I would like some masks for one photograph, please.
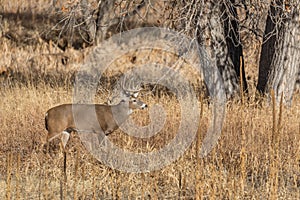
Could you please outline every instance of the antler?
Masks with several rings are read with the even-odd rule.
[[[139,92],[141,90],[140,85],[140,80],[137,84],[136,82],[137,78],[135,81],[134,76],[133,76],[129,79],[126,74],[125,76],[124,74],[123,79],[121,83],[121,86],[122,90],[127,92],[134,93]]]
[[[134,77],[136,76],[130,76],[130,78],[126,75],[124,75],[120,80],[115,91],[114,90],[113,95],[108,102],[109,105],[117,104],[118,103],[123,99],[124,99],[128,98],[132,96],[137,97],[139,92],[141,91],[140,82],[141,81],[136,81],[139,79]]]

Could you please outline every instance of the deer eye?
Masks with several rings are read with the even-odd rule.
[[[133,99],[133,102],[136,102],[136,99]]]

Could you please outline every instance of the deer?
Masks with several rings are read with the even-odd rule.
[[[47,132],[47,141],[48,143],[57,137],[61,137],[61,142],[64,150],[65,149],[70,137],[70,134],[72,131],[77,132],[83,132],[91,133],[100,134],[104,133],[106,136],[112,133],[119,128],[136,109],[143,109],[147,108],[147,104],[137,99],[139,91],[134,91],[122,90],[123,93],[121,97],[121,101],[116,105],[96,104],[64,104],[53,107],[48,110],[45,115],[45,125]]]

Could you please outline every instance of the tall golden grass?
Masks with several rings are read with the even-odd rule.
[[[190,199],[211,199],[215,198],[230,199],[254,199],[267,198],[298,199],[300,187],[300,119],[300,99],[296,95],[291,107],[283,107],[272,106],[272,102],[264,102],[259,105],[252,99],[242,105],[237,101],[228,103],[225,122],[221,137],[218,144],[208,156],[202,159],[196,156],[200,145],[194,142],[181,158],[163,169],[152,172],[139,174],[122,172],[111,169],[103,165],[95,159],[85,150],[76,134],[72,135],[72,139],[67,146],[67,167],[66,171],[67,179],[64,185],[63,164],[63,155],[59,149],[58,141],[54,141],[49,153],[39,149],[46,137],[46,131],[44,127],[44,115],[48,108],[58,104],[71,102],[72,90],[59,87],[55,88],[42,84],[37,87],[29,86],[22,86],[0,89],[0,120],[1,124],[0,135],[0,173],[0,199],[58,199],[62,196],[74,199],[134,199],[138,198],[147,199],[177,198]],[[159,98],[160,103],[164,105],[168,118],[163,131],[154,138],[141,142],[124,134],[119,130],[109,136],[111,140],[125,148],[132,150],[150,151],[161,147],[169,142],[176,132],[179,118],[174,112],[180,113],[178,102],[173,98],[166,96]],[[203,138],[208,120],[209,106],[204,103],[198,133]],[[139,111],[132,116],[137,122],[143,124],[149,122],[147,112]],[[158,102],[158,98],[151,95],[142,97],[150,106]]]

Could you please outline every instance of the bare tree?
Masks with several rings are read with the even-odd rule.
[[[271,3],[268,17],[267,18],[265,31],[264,35],[260,61],[259,66],[259,76],[257,88],[259,92],[268,94],[273,89],[278,100],[283,92],[285,102],[290,102],[292,98],[300,63],[300,31],[299,4],[292,5],[286,4],[280,0],[276,0]]]
[[[96,25],[95,21],[93,17],[93,10],[90,9],[90,6],[87,0],[81,0],[81,6],[82,14],[84,21],[85,30],[86,30],[88,36],[87,41],[92,44],[96,36]]]
[[[300,92],[300,67],[299,65],[298,75],[297,73],[297,78],[295,86],[295,90],[298,92]]]
[[[221,5],[221,9],[223,13],[222,15],[223,19],[224,34],[225,34],[226,41],[228,52],[234,68],[234,70],[238,78],[238,81],[240,81],[240,75],[242,75],[242,80],[244,92],[248,92],[248,87],[246,79],[245,70],[243,51],[243,48],[240,35],[241,31],[241,26],[240,28],[239,20],[235,3],[235,0],[231,0],[226,3],[224,1]]]
[[[116,18],[114,9],[116,0],[101,0],[98,8],[97,21],[97,36],[96,34],[97,40],[98,42],[103,41],[105,38],[108,30],[111,26],[113,24],[117,23],[117,16]]]
[[[97,27],[96,38],[99,43],[108,37],[108,30],[112,27],[117,25],[121,25],[119,27],[122,27],[123,23],[129,18],[137,14],[139,10],[143,8],[145,6],[145,2],[144,0],[136,1],[128,1],[108,0],[102,0],[98,2],[97,20]],[[119,30],[123,32],[122,28]]]
[[[239,90],[239,74],[236,72],[239,72],[239,57],[237,60],[237,67],[235,68],[232,58],[235,58],[233,53],[230,56],[230,51],[233,50],[234,52],[234,41],[229,38],[229,35],[231,31],[235,32],[236,30],[229,28],[232,21],[229,19],[230,13],[225,9],[227,5],[221,4],[216,4],[212,1],[210,2],[206,2],[210,4],[211,9],[208,9],[206,15],[208,16],[205,19],[211,20],[209,22],[213,26],[207,26],[207,22],[203,21],[205,29],[206,28],[210,27],[210,34],[204,37],[210,37],[211,42],[210,46],[212,54],[212,58],[216,60],[217,66],[223,78],[227,98],[230,98],[238,94]],[[230,46],[232,49],[228,48],[227,41]],[[219,17],[223,15],[223,19]],[[238,69],[238,71],[235,70]]]
[[[74,24],[66,27],[75,27],[84,26],[79,30],[86,30],[88,37],[87,41],[94,42],[95,40],[99,42],[110,36],[110,32],[122,31],[138,27],[151,25],[172,28],[197,40],[199,44],[205,47],[213,61],[215,65],[219,70],[224,80],[226,93],[228,98],[232,97],[239,93],[240,89],[240,80],[242,80],[244,92],[248,92],[244,63],[242,34],[254,35],[257,38],[263,38],[263,43],[260,55],[259,66],[259,75],[258,79],[257,90],[262,93],[269,93],[272,88],[276,92],[277,98],[283,91],[288,102],[291,99],[300,67],[299,53],[299,5],[295,2],[287,4],[288,1],[278,0],[273,0],[269,7],[269,12],[266,11],[268,6],[267,2],[245,0],[240,2],[234,0],[226,1],[178,0],[165,1],[153,0],[149,1],[141,0],[132,1],[124,0],[97,0],[97,6],[92,9],[90,7],[90,0],[77,1],[72,8],[80,9],[81,23],[76,23],[73,17],[65,18]],[[261,27],[262,21],[265,21],[265,31],[263,32]],[[262,16],[265,12],[266,16],[266,21]],[[138,21],[143,23],[134,23]]]
[[[179,27],[184,27],[184,29],[187,34],[190,32],[195,36],[201,45],[204,45],[213,61],[218,68],[223,78],[227,98],[230,98],[239,93],[240,74],[242,74],[243,84],[244,91],[247,91],[247,84],[245,75],[243,54],[243,50],[240,38],[240,27],[236,9],[234,4],[234,0],[226,2],[220,1],[214,1],[189,1],[189,6],[185,3],[186,5],[181,13],[182,25]],[[242,60],[242,73],[240,71],[240,57]]]

